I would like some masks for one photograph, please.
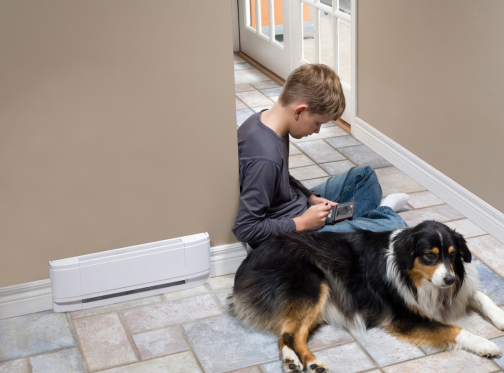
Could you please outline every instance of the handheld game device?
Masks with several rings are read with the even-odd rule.
[[[325,224],[328,225],[333,225],[340,221],[353,218],[354,206],[355,202],[345,202],[347,203],[342,203],[332,207]]]

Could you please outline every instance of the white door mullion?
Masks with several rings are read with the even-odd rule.
[[[256,34],[261,35],[261,20],[260,15],[261,17],[260,5],[261,1],[259,0],[255,0],[255,4],[256,22]]]
[[[327,13],[333,13],[334,9],[333,8],[329,6],[319,2],[314,5],[315,7]]]
[[[300,1],[295,1],[292,7],[291,18],[291,48],[292,54],[291,59],[292,69],[299,67],[301,63],[303,46],[303,20],[302,9],[303,3]]]
[[[314,57],[315,61],[312,62],[316,63],[320,63],[320,10],[316,8],[314,8],[314,19],[315,17],[314,24],[314,41],[315,45],[314,48],[314,52],[315,56]]]
[[[351,49],[351,79],[352,77],[351,86],[351,100],[350,113],[350,124],[353,125],[357,114],[357,17],[355,16],[357,13],[357,0],[351,0],[351,12],[353,16],[353,22],[351,22],[351,39],[352,44]]]
[[[270,42],[273,43],[275,42],[276,28],[275,18],[274,7],[274,0],[268,0],[269,18],[269,32]]]
[[[333,15],[346,21],[351,22],[351,15],[348,14],[340,11],[338,10],[332,12]]]
[[[339,33],[338,31],[339,27],[339,19],[333,15],[332,17],[333,33],[333,62],[334,70],[335,70],[338,75],[339,73],[339,37],[338,39]]]

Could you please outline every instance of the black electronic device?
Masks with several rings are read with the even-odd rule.
[[[333,225],[338,222],[344,220],[353,218],[354,206],[355,202],[348,202],[344,203],[341,203],[337,205],[332,207],[325,224],[328,225]]]

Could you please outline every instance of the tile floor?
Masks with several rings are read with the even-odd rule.
[[[225,299],[233,284],[234,274],[210,279],[210,283],[191,289],[88,310],[59,314],[50,311],[0,320],[0,373],[98,372],[119,373],[189,373],[193,372],[282,373],[276,337],[267,333],[254,331],[227,315]],[[488,234],[333,123],[327,123],[319,134],[304,139],[292,141],[290,162],[292,174],[309,187],[356,165],[371,165],[378,175],[385,196],[391,193],[404,192],[410,195],[409,203],[400,215],[412,226],[425,219],[435,219],[441,221],[463,233],[469,242],[480,277],[480,289],[500,306],[504,307],[504,245]],[[419,349],[398,341],[378,329],[363,333],[351,333],[340,327],[322,326],[310,337],[309,345],[316,355],[329,365],[332,373],[441,373],[504,372],[504,358],[489,360],[462,351],[452,352],[438,352]],[[239,58],[235,57],[237,120],[238,127],[251,113],[274,104],[280,91],[280,86]],[[478,316],[474,315],[458,323],[475,334],[491,339],[504,350],[504,332],[498,330]]]

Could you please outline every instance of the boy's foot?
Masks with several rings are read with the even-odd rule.
[[[395,193],[397,194],[392,194],[383,199],[380,205],[381,206],[386,206],[390,207],[393,211],[397,212],[398,211],[406,204],[409,199],[409,195],[404,193]]]

